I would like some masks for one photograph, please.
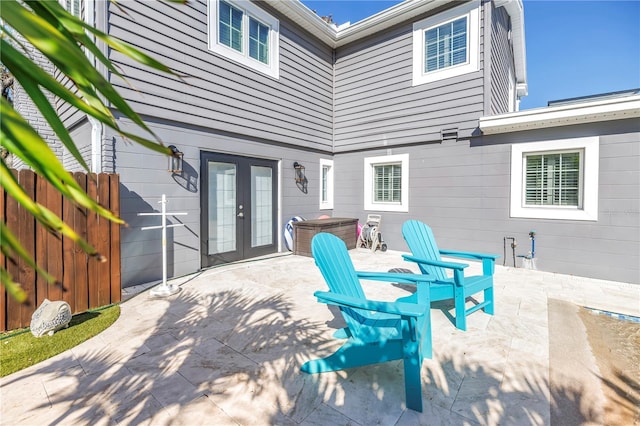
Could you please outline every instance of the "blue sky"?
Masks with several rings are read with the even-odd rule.
[[[529,95],[522,100],[520,108],[527,109],[546,106],[548,101],[635,88],[640,88],[640,0],[615,1],[611,0],[591,1],[578,0],[566,1],[524,0],[525,16],[525,30]],[[342,0],[301,0],[304,4],[322,16],[331,15],[337,24],[359,21],[396,4],[401,1]]]

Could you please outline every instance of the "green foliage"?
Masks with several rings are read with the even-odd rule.
[[[125,138],[166,155],[172,155],[172,151],[165,147],[98,69],[97,65],[102,64],[113,74],[124,78],[99,49],[95,41],[100,40],[111,48],[149,67],[176,76],[170,69],[137,49],[92,27],[69,13],[56,1],[37,0],[2,0],[0,18],[5,25],[0,42],[0,61],[19,83],[70,154],[88,171],[87,166],[67,130],[45,95],[47,91],[119,133]],[[44,177],[63,195],[77,204],[118,223],[124,222],[86,194],[64,168],[46,142],[14,108],[4,97],[0,100],[0,147],[22,161],[40,175]],[[3,158],[0,167],[0,182],[7,192],[51,232],[69,238],[81,246],[87,253],[100,259],[101,255],[53,213],[29,198],[12,175]],[[2,253],[9,258],[22,257],[51,283],[55,278],[39,269],[7,228],[2,226],[0,236]],[[74,84],[71,90],[45,71],[25,54],[25,41],[39,51]],[[28,296],[1,265],[0,276],[2,284],[13,297],[24,302]],[[138,126],[144,137],[120,129],[111,108],[115,109]],[[166,1],[183,2],[179,0]]]
[[[28,329],[14,331],[0,337],[0,377],[3,377],[52,357],[78,345],[103,331],[116,321],[120,314],[120,307],[116,305],[100,311],[91,311],[76,315],[72,319],[68,328],[57,331],[53,336],[46,335],[39,338],[34,337]]]

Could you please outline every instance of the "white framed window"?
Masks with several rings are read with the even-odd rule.
[[[479,16],[480,2],[475,0],[413,24],[413,86],[449,78],[479,70]]]
[[[513,144],[511,155],[511,217],[570,220],[597,221],[598,215],[599,137],[594,137],[579,138],[540,142]]]
[[[80,0],[59,0],[61,4],[68,12],[77,17],[82,19],[81,12],[81,7]]]
[[[236,62],[277,79],[279,78],[279,21],[250,1],[234,0],[208,0],[208,17],[209,49]]]
[[[333,209],[334,176],[333,160],[324,159],[320,159],[320,200],[319,207],[321,210],[326,209]]]
[[[409,192],[408,188],[409,178],[409,154],[401,154],[376,157],[368,157],[364,159],[364,210],[408,212],[409,204]]]

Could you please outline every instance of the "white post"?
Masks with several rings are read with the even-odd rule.
[[[138,216],[161,216],[161,226],[154,226],[142,227],[141,230],[157,229],[162,228],[162,283],[150,291],[151,296],[160,296],[162,297],[174,294],[180,290],[180,288],[172,284],[167,284],[167,244],[166,229],[169,227],[173,227],[184,226],[184,224],[176,224],[166,225],[166,218],[167,214],[174,216],[179,215],[186,215],[189,213],[183,212],[178,212],[166,213],[166,206],[167,202],[165,193],[162,196],[160,203],[162,204],[160,213],[138,213]]]

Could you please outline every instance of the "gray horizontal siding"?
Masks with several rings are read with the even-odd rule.
[[[491,28],[491,70],[490,101],[490,114],[493,115],[508,112],[509,108],[508,90],[509,86],[509,69],[513,69],[514,65],[513,52],[509,38],[510,19],[504,7],[495,8],[491,2],[492,17]]]
[[[463,142],[448,142],[417,147],[405,147],[335,154],[336,182],[351,182],[335,188],[335,216],[358,217],[362,222],[369,213],[381,213],[382,219],[381,233],[389,248],[406,251],[407,247],[401,235],[401,226],[407,219],[419,219],[431,225],[441,248],[479,251],[503,255],[504,237],[511,236],[518,240],[517,255],[526,255],[530,249],[529,231],[536,230],[536,253],[538,269],[553,272],[640,284],[640,123],[635,119],[488,136],[473,140],[471,144]],[[600,135],[599,217],[597,222],[510,218],[510,179],[511,143],[564,139],[587,136]],[[409,153],[409,213],[369,212],[363,210],[363,157]],[[510,248],[506,259],[498,260],[512,266]]]
[[[336,50],[335,81],[335,103],[334,135],[336,152],[432,141],[440,141],[441,129],[458,128],[460,138],[468,138],[476,131],[478,118],[483,115],[484,99],[482,23],[481,22],[480,70],[474,73],[413,87],[412,82],[412,21],[373,37]],[[426,16],[415,18],[416,22]]]
[[[151,71],[115,52],[110,52],[110,57],[124,72],[131,87],[114,76],[112,81],[138,113],[145,115],[296,145],[324,149],[331,146],[332,128],[332,53],[330,48],[304,40],[299,28],[280,16],[280,79],[276,80],[231,61],[208,50],[206,1],[196,1],[177,7],[161,2],[126,2],[119,6],[125,9],[125,14],[117,7],[110,6],[110,34],[123,39],[147,52],[180,74],[187,76],[182,80]],[[166,26],[166,22],[173,22],[172,26]]]
[[[263,139],[259,140],[218,133],[206,128],[168,122],[149,122],[152,129],[166,144],[175,144],[184,153],[183,176],[176,177],[167,171],[167,161],[166,157],[125,141],[109,129],[105,139],[114,141],[116,164],[115,172],[120,175],[121,207],[121,217],[130,225],[122,230],[121,242],[122,256],[122,283],[124,287],[160,280],[162,275],[160,230],[149,230],[141,231],[140,227],[160,224],[160,217],[136,216],[140,212],[158,211],[160,207],[158,203],[162,194],[166,194],[168,201],[167,212],[188,212],[187,216],[169,217],[169,223],[183,222],[186,227],[172,228],[168,233],[168,277],[175,277],[195,272],[200,269],[200,166],[200,152],[205,151],[271,159],[280,161],[280,208],[277,222],[278,238],[281,238],[283,226],[292,216],[301,216],[311,219],[328,212],[319,210],[319,158],[330,158],[330,155],[273,143]],[[296,160],[305,166],[308,183],[308,193],[304,193],[296,187],[293,164]],[[134,128],[128,120],[120,120],[119,124],[126,130],[130,131]]]

